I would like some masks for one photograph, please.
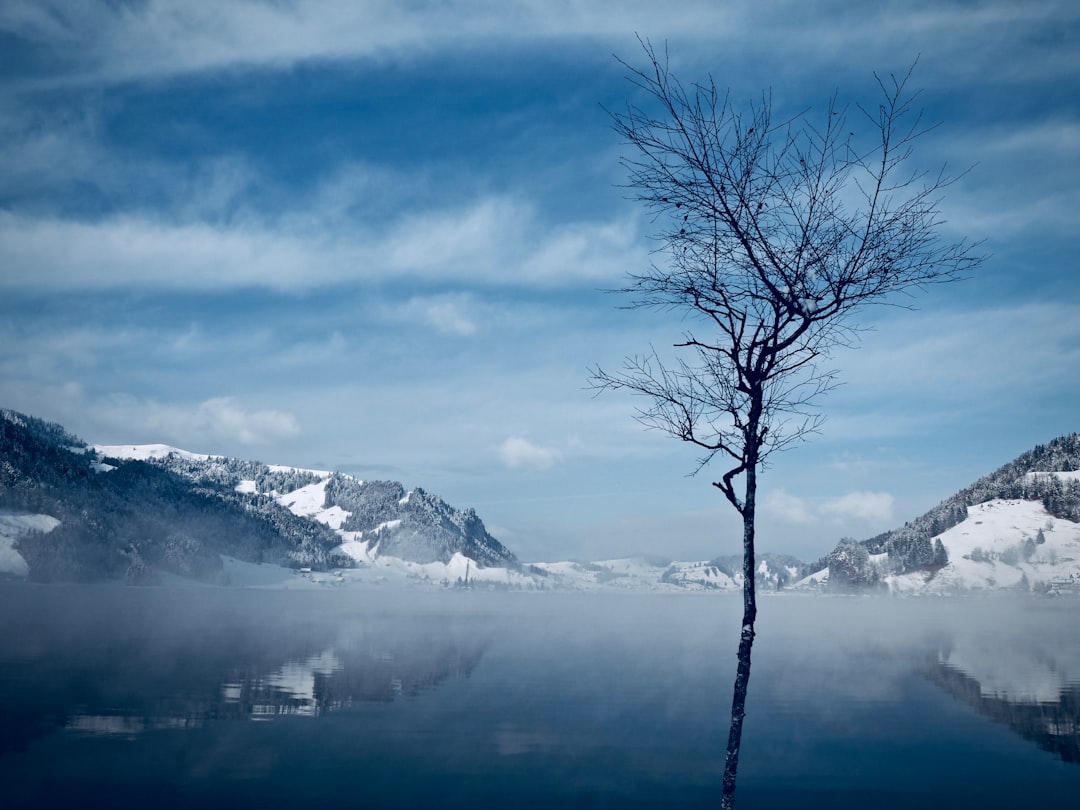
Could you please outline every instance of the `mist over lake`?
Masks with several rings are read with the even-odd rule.
[[[521,807],[715,806],[719,793],[738,630],[738,599],[702,594],[554,594],[392,591],[300,592],[192,587],[43,586],[7,583],[0,590],[0,771],[7,808],[92,802],[113,807],[254,806],[472,807],[505,804]],[[762,601],[739,775],[739,806],[905,807],[938,806],[1014,807],[1022,801],[1070,802],[1080,789],[1080,651],[1073,600],[953,599],[918,600],[777,596]]]

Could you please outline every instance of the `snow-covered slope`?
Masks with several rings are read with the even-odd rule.
[[[1041,501],[1020,499],[994,499],[966,507],[967,518],[936,536],[947,553],[948,562],[942,566],[931,566],[917,571],[895,572],[887,554],[866,554],[863,580],[889,592],[907,595],[938,595],[1006,590],[1049,595],[1073,593],[1080,595],[1080,523],[1052,516]],[[800,590],[829,590],[830,568],[826,567],[811,574],[792,586]],[[1069,471],[1061,477],[1076,480],[1077,474]]]
[[[519,567],[513,554],[488,533],[473,510],[458,511],[422,488],[407,492],[398,482],[379,481],[365,482],[345,474],[198,454],[165,445],[96,445],[92,448],[99,458],[142,461],[158,465],[194,481],[230,487],[237,496],[254,502],[267,497],[297,516],[326,526],[341,538],[336,551],[362,565],[386,556],[421,565],[440,564],[446,569],[440,578],[456,578],[455,555],[472,561],[474,567],[493,566],[515,569]]]
[[[161,460],[171,456],[176,456],[195,461],[214,459],[222,459],[222,456],[199,455],[182,449],[162,444],[146,444],[142,445],[92,445],[90,449],[102,456],[126,460],[152,461]]]
[[[0,465],[0,496],[8,486],[7,513],[0,513],[0,575],[25,576],[43,566],[47,579],[122,578],[140,582],[148,571],[219,581],[292,587],[383,583],[558,590],[688,590],[737,593],[743,585],[738,557],[719,557],[710,561],[659,562],[638,558],[523,565],[487,531],[473,509],[458,511],[431,493],[389,481],[363,481],[338,472],[291,467],[192,452],[166,445],[87,445],[58,426],[8,411],[0,412],[7,466]],[[1080,455],[1080,436],[1072,435],[1035,448],[902,527],[866,541],[838,546],[809,577],[797,559],[759,554],[758,591],[869,588],[903,594],[937,594],[1008,589],[1053,594],[1080,590]],[[93,568],[78,556],[88,537],[101,535],[114,540],[108,567]],[[54,510],[18,501],[20,492],[41,492],[58,507]],[[89,508],[93,518],[85,527],[74,526]],[[93,499],[105,494],[109,500],[97,512]]]
[[[28,513],[18,513],[6,510],[0,510],[0,576],[26,577],[29,573],[29,567],[26,561],[16,549],[15,544],[20,537],[31,531],[47,533],[59,525],[59,521],[48,515]]]
[[[582,590],[631,590],[740,592],[742,587],[741,561],[734,558],[720,558],[704,561],[657,562],[638,557],[588,562],[548,562],[534,564],[532,568],[545,574],[548,579],[548,587]],[[760,592],[782,590],[798,574],[798,563],[791,558],[764,554],[759,557],[756,579]]]
[[[444,577],[455,574],[458,554],[466,566],[520,568],[514,555],[489,534],[473,510],[456,511],[436,496],[418,488],[408,493],[397,482],[365,482],[331,471],[302,469],[193,452],[163,444],[90,446],[58,425],[8,410],[0,410],[0,506],[7,513],[0,529],[0,575],[28,576],[41,581],[83,581],[118,580],[149,585],[171,575],[218,583],[225,575],[223,559],[317,571],[349,567],[352,559],[369,564],[378,557],[396,557],[417,565],[442,564]]]
[[[735,582],[705,561],[657,564],[641,558],[632,557],[591,562],[579,562],[565,561],[538,563],[532,567],[543,572],[550,589],[583,590],[735,590]]]
[[[996,499],[969,507],[967,520],[941,534],[940,538],[948,553],[949,563],[937,572],[918,572],[884,577],[891,590],[901,593],[946,593],[990,590],[1003,588],[1042,592],[1080,591],[1080,524],[1052,517],[1040,501]]]
[[[804,570],[804,579],[795,587],[836,591],[889,590],[902,593],[943,593],[1013,589],[1055,594],[1080,590],[1080,545],[1080,434],[1073,433],[1039,445],[948,498],[924,514],[894,529],[859,543],[842,539],[833,551]]]

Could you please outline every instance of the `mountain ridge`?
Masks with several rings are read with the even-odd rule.
[[[289,568],[322,570],[353,567],[388,551],[417,563],[450,562],[456,554],[479,565],[519,566],[515,556],[487,532],[474,510],[459,511],[419,487],[406,495],[398,482],[362,482],[338,472],[311,470],[194,453],[165,445],[90,445],[57,424],[8,410],[0,410],[0,508],[7,513],[46,516],[57,522],[46,531],[28,524],[8,530],[0,558],[21,557],[32,579],[47,581],[123,580],[134,583],[156,582],[161,572],[210,582],[223,580],[223,556],[251,563],[271,563]],[[344,525],[354,517],[339,505],[368,506],[366,517],[373,515],[372,493],[387,490],[401,493],[392,515],[386,515],[373,526]],[[322,503],[311,503],[312,488],[321,486]],[[7,573],[16,574],[21,570],[15,558]],[[335,481],[332,493],[324,491],[330,480]]]
[[[474,509],[457,510],[419,486],[409,491],[395,481],[364,481],[338,471],[307,469],[187,451],[166,445],[88,445],[61,426],[12,411],[0,410],[0,574],[46,581],[120,580],[137,584],[158,582],[162,575],[226,584],[283,584],[298,572],[314,585],[399,583],[490,588],[739,592],[742,586],[741,557],[729,556],[690,562],[639,558],[523,564],[488,532]],[[1080,434],[1070,434],[1036,446],[900,527],[861,541],[845,538],[830,552],[809,565],[787,555],[759,553],[756,579],[760,590],[934,594],[1005,590],[1033,593],[1080,593]]]

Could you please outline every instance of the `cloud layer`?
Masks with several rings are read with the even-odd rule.
[[[13,44],[0,73],[0,403],[62,422],[91,442],[162,441],[199,451],[256,454],[265,460],[398,478],[437,491],[459,506],[484,503],[483,517],[549,558],[642,549],[704,559],[738,546],[738,523],[702,471],[693,479],[695,449],[642,429],[631,418],[637,401],[587,391],[588,369],[678,342],[688,325],[679,312],[617,309],[627,301],[604,293],[655,261],[654,224],[633,198],[605,110],[641,100],[611,53],[634,63],[641,55],[635,33],[668,50],[672,66],[687,82],[713,75],[738,104],[769,89],[778,114],[816,108],[837,89],[844,101],[874,99],[874,71],[904,70],[914,62],[928,121],[943,121],[918,147],[925,166],[975,169],[946,190],[946,235],[986,239],[991,259],[977,278],[896,303],[925,309],[864,312],[861,348],[834,352],[842,386],[823,397],[824,431],[797,451],[777,456],[763,484],[762,546],[817,558],[840,536],[890,528],[1038,442],[1075,428],[1080,381],[1076,210],[1080,209],[1080,50],[1069,46],[1080,26],[1080,5],[1064,0],[921,0],[900,4],[761,0],[587,3],[572,0],[432,3],[239,0],[231,3],[11,1],[0,4],[0,30]]]

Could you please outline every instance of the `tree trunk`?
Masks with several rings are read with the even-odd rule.
[[[738,666],[734,684],[729,735],[722,785],[722,809],[729,810],[734,807],[734,797],[745,707],[751,664],[751,651],[755,635],[754,625],[756,617],[755,548],[756,459],[746,472],[746,494],[742,510],[744,534],[743,541],[743,614],[738,651]]]

